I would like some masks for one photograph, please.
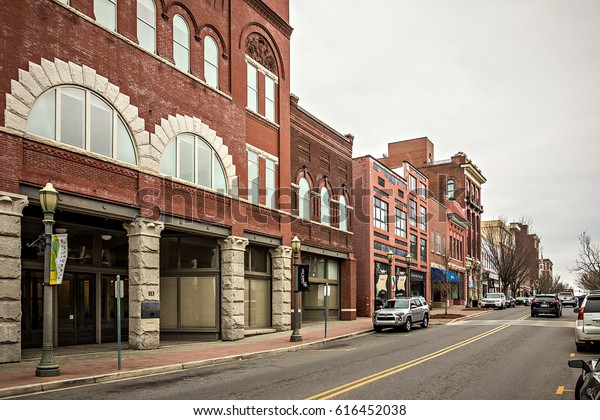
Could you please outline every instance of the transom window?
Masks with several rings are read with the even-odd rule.
[[[31,111],[28,122],[27,131],[31,133],[86,150],[133,164],[137,163],[135,150],[131,135],[117,111],[93,92],[74,86],[59,86],[45,92],[38,98]]]
[[[227,192],[227,186],[225,174],[222,163],[213,148],[201,138],[191,133],[182,133],[171,140],[165,149],[161,162],[161,172],[166,175],[172,176],[210,188],[220,192]]]

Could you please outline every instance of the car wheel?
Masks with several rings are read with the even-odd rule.
[[[373,327],[375,332],[381,332],[383,328],[380,326],[375,326]]]
[[[407,318],[407,319],[404,325],[403,326],[403,330],[406,332],[410,332],[412,328],[412,325],[411,318]]]
[[[421,327],[423,328],[427,328],[429,324],[429,316],[427,315],[425,315],[421,323]]]

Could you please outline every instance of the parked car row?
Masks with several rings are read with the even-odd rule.
[[[578,314],[575,324],[575,343],[578,352],[586,351],[591,345],[600,343],[600,290],[592,290],[582,300],[575,297],[576,307],[572,310]],[[568,362],[569,367],[581,369],[581,373],[575,386],[575,399],[600,400],[600,364],[599,359],[594,359],[587,361],[580,359],[573,359]]]

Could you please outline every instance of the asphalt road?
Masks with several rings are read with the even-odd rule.
[[[567,361],[574,356],[573,324],[576,316],[570,308],[565,308],[562,317],[529,317],[529,308],[518,307],[504,310],[495,310],[473,319],[425,329],[416,327],[409,333],[388,330],[353,339],[335,342],[326,347],[167,374],[29,395],[21,399],[166,400],[299,400],[306,399],[373,400],[572,400],[574,387],[579,371],[567,367]],[[593,354],[583,354],[583,358],[591,358]]]

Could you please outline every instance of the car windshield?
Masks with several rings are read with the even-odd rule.
[[[559,293],[559,296],[566,297],[570,297],[573,295],[570,293]]]
[[[539,301],[554,301],[555,299],[556,298],[552,295],[546,296],[548,295],[539,295],[541,296],[536,296],[535,299]]]
[[[486,298],[496,299],[501,298],[501,294],[499,293],[488,293],[486,296]]]
[[[408,309],[409,307],[409,301],[408,299],[404,300],[388,300],[385,304],[384,308],[389,309]]]

